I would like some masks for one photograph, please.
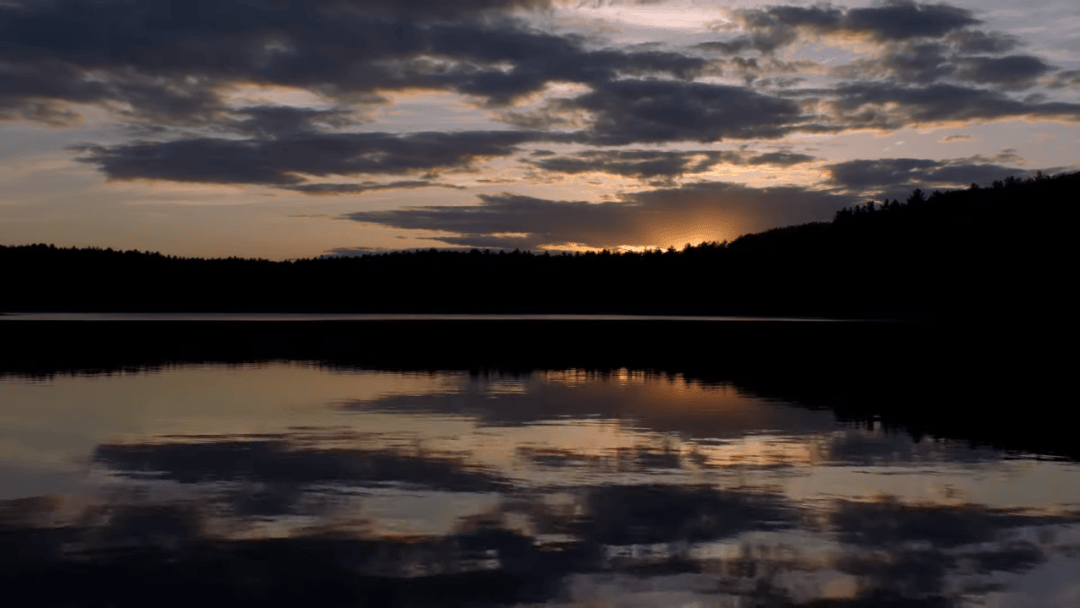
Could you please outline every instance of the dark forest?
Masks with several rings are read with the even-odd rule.
[[[927,193],[917,189],[904,201],[874,201],[838,211],[832,221],[773,229],[733,240],[644,252],[535,253],[480,250],[419,250],[277,262],[258,259],[179,258],[155,253],[94,248],[59,248],[49,245],[0,246],[0,262],[5,278],[0,298],[0,311],[475,313],[603,313],[628,314],[761,315],[932,320],[1043,313],[1060,305],[1064,279],[1056,269],[1064,265],[1066,210],[1080,198],[1080,173],[997,181],[990,187]]]

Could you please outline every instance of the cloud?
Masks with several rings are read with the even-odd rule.
[[[1017,530],[1071,523],[1074,517],[1031,515],[973,505],[950,506],[925,504],[906,504],[889,496],[871,501],[837,500],[827,516],[828,524],[844,547],[836,563],[837,569],[860,577],[865,585],[885,597],[898,595],[945,598],[946,594],[961,592],[981,594],[988,591],[987,581],[978,579],[958,582],[956,575],[973,571],[984,576],[997,572],[1019,573],[1044,563],[1054,554],[1044,539],[1036,543],[1015,534]],[[989,590],[997,590],[991,582]]]
[[[428,76],[432,85],[487,99],[489,105],[506,104],[522,96],[540,91],[550,82],[572,82],[593,86],[619,77],[664,74],[684,79],[690,78],[704,69],[708,62],[701,58],[677,53],[651,50],[640,51],[611,49],[585,50],[580,39],[531,32],[512,27],[478,30],[473,24],[442,27],[432,31],[431,51],[443,56],[469,62]],[[509,61],[511,69],[491,69],[477,66],[496,64]]]
[[[907,0],[892,0],[880,6],[850,9],[844,24],[844,29],[851,32],[864,32],[878,40],[886,41],[903,40],[915,37],[939,37],[971,25],[982,23],[973,17],[973,13],[969,10],[944,4],[922,4]]]
[[[1076,88],[1080,89],[1080,70],[1071,70],[1067,71],[1062,71],[1055,74],[1049,86],[1052,88]]]
[[[873,194],[885,193],[894,198],[900,198],[914,188],[939,187],[963,187],[974,183],[986,185],[1009,176],[1023,177],[1033,172],[1027,170],[996,164],[991,160],[1016,160],[1015,156],[1006,154],[998,159],[979,158],[944,160],[901,158],[847,161],[824,166],[829,173],[831,182],[850,192]]]
[[[464,131],[444,133],[431,132],[402,135],[376,132],[362,133],[298,133],[294,135],[280,135],[273,139],[242,139],[203,138],[156,142],[140,142],[110,146],[85,145],[79,148],[83,154],[80,160],[97,166],[112,180],[148,179],[186,182],[252,184],[300,187],[300,191],[319,191],[321,186],[304,184],[303,175],[319,176],[373,174],[396,175],[414,173],[430,173],[445,169],[458,169],[480,159],[507,156],[517,151],[520,143],[551,136],[521,131]]]
[[[1036,85],[1041,77],[1051,72],[1055,68],[1040,58],[1030,55],[989,56],[983,54],[973,55],[962,50],[963,45],[937,40],[931,41],[916,40],[889,46],[888,50],[880,55],[867,58],[834,69],[833,74],[846,78],[891,78],[904,83],[929,84],[937,81],[948,80],[962,84],[990,84],[1010,89],[1022,89]]]
[[[1080,121],[1080,104],[1064,102],[1044,102],[1017,100],[997,91],[941,83],[924,86],[909,86],[888,82],[850,82],[828,90],[802,91],[804,95],[819,94],[826,98],[826,103],[838,124],[848,128],[896,129],[905,126],[952,122],[962,122],[1020,118]]]
[[[1019,45],[1019,39],[1007,34],[969,29],[980,22],[968,10],[944,4],[921,4],[905,0],[895,0],[878,6],[848,9],[822,5],[809,7],[781,6],[732,11],[731,16],[736,24],[748,33],[732,40],[707,42],[698,47],[735,53],[754,49],[768,55],[781,48],[815,37],[842,39],[855,36],[880,44],[883,53],[835,69],[834,73],[842,77],[880,78],[891,77],[903,82],[926,84],[945,78],[979,84],[993,84],[1013,89],[1029,87],[1053,68],[1040,58],[1029,55],[1002,57],[986,56],[1008,52]]]
[[[346,257],[359,257],[371,254],[392,251],[400,251],[392,249],[380,247],[357,246],[355,247],[339,247],[328,250],[321,258]]]
[[[572,174],[599,172],[638,178],[668,178],[687,174],[702,173],[721,163],[740,165],[775,165],[786,166],[813,161],[816,157],[788,152],[773,152],[754,155],[738,151],[714,151],[700,150],[678,151],[630,150],[591,150],[571,156],[545,157],[540,160],[530,161],[533,165],[545,170]]]
[[[196,437],[184,442],[157,444],[103,444],[94,449],[93,461],[122,475],[133,475],[152,471],[162,478],[184,483],[253,482],[293,487],[324,483],[364,486],[395,482],[426,486],[448,491],[491,491],[505,485],[505,480],[483,472],[466,468],[459,460],[434,454],[400,454],[392,451],[359,449],[314,449],[296,445],[285,439],[253,440]]]
[[[77,49],[69,56],[47,56],[32,45],[27,48],[18,48],[17,39],[0,52],[0,120],[25,119],[59,125],[70,124],[82,117],[70,104],[101,104],[129,117],[153,117],[166,122],[181,119],[194,123],[206,123],[217,109],[218,97],[203,78],[195,77],[172,79],[158,75],[134,73],[122,66],[112,72],[100,73],[98,66],[80,65]],[[0,4],[0,37],[4,37],[4,6]]]
[[[940,84],[920,89],[891,82],[851,82],[835,90],[791,92],[776,96],[741,86],[692,81],[714,64],[696,55],[644,47],[596,48],[582,36],[540,32],[513,16],[519,11],[545,10],[553,5],[543,0],[472,0],[443,7],[423,2],[324,0],[302,3],[273,0],[202,0],[132,4],[119,0],[99,0],[91,11],[84,2],[12,0],[0,5],[0,35],[7,43],[0,53],[0,118],[68,124],[78,119],[77,104],[98,104],[147,125],[216,130],[177,133],[177,139],[82,147],[83,160],[98,166],[111,179],[163,179],[190,182],[271,184],[325,193],[349,189],[304,183],[304,176],[402,174],[468,168],[474,160],[508,155],[516,147],[496,140],[540,141],[536,131],[571,125],[582,130],[560,136],[565,141],[604,146],[640,143],[777,139],[795,132],[835,132],[853,128],[894,128],[920,122],[1027,117],[1077,120],[1078,104],[1016,100],[996,91]],[[876,69],[913,83],[949,76],[1004,88],[1024,88],[1050,72],[1051,67],[1035,56],[973,56],[953,62],[942,44],[992,50],[1010,48],[989,34],[972,34],[965,28],[978,22],[966,11],[945,5],[896,2],[858,9],[780,6],[734,13],[755,36],[790,38],[799,32],[862,33],[876,40],[912,44],[861,70],[864,76]],[[475,96],[487,106],[506,105],[543,90],[551,83],[578,83],[589,89],[583,94],[547,101],[547,114],[529,115],[508,111],[505,118],[531,135],[480,135],[486,144],[463,133],[427,134],[347,133],[339,131],[364,120],[363,107],[387,102],[381,91],[435,89]],[[593,168],[643,178],[699,173],[705,165],[670,155],[616,159],[600,157],[536,161],[552,170],[574,173]],[[329,99],[330,107],[308,108],[266,105],[231,107],[226,94],[240,84],[299,87]],[[772,58],[731,58],[749,83],[763,71],[799,70]],[[836,120],[812,112],[812,94],[824,97]]]
[[[293,186],[285,186],[284,189],[291,190],[312,195],[326,195],[359,194],[371,191],[398,189],[410,189],[434,187],[457,189],[462,189],[464,187],[447,184],[441,184],[423,180],[405,180],[381,184],[368,182],[356,184],[350,183],[323,183],[305,184]]]
[[[179,125],[210,124],[226,111],[224,96],[235,84],[251,84],[299,87],[347,103],[378,103],[378,92],[422,88],[455,91],[484,98],[488,104],[502,104],[543,89],[548,82],[591,83],[625,75],[667,74],[680,78],[692,77],[708,64],[703,58],[658,50],[587,49],[583,38],[538,32],[511,16],[514,11],[550,8],[545,0],[474,0],[452,3],[339,0],[292,2],[272,0],[203,0],[133,3],[121,0],[35,2],[14,0],[0,4],[0,84],[0,118],[63,122],[72,120],[67,104],[98,103],[136,119]]]
[[[357,122],[351,109],[345,108],[320,109],[280,105],[259,105],[239,108],[231,112],[233,118],[222,125],[229,130],[248,137],[265,138],[277,138],[286,136],[324,132],[332,129],[350,126]]]
[[[769,165],[788,166],[815,161],[816,157],[804,154],[780,151],[765,153],[747,158],[745,162],[751,165]]]
[[[522,10],[534,11],[554,8],[559,3],[553,0],[465,0],[448,3],[432,2],[428,0],[365,0],[361,2],[337,2],[346,5],[353,10],[365,12],[374,11],[413,18],[418,16],[445,19],[485,13],[498,13]]]
[[[464,236],[455,236],[439,237],[431,239],[455,247],[483,249],[535,251],[542,249],[558,250],[562,247],[545,247],[534,238],[530,236],[494,235],[471,234]]]
[[[501,427],[530,426],[552,420],[573,420],[599,417],[603,419],[633,419],[636,426],[662,435],[674,433],[686,438],[737,438],[764,428],[781,428],[790,435],[806,435],[834,431],[835,419],[831,414],[801,410],[780,412],[769,408],[732,407],[724,410],[674,406],[682,397],[698,403],[700,391],[723,390],[732,403],[745,403],[751,393],[722,382],[726,388],[686,379],[694,388],[676,400],[664,388],[662,402],[672,407],[658,407],[650,388],[670,386],[671,375],[643,371],[641,390],[612,393],[600,382],[567,384],[535,371],[514,373],[504,372],[470,378],[453,391],[436,395],[394,395],[343,403],[342,407],[348,411],[469,416],[484,426]],[[670,445],[661,441],[637,445],[640,465],[658,454],[669,454]],[[549,455],[565,454],[571,460],[591,457],[553,446],[539,448]],[[628,453],[604,449],[602,459],[625,455]],[[506,392],[507,382],[523,387],[522,391]],[[604,378],[609,372],[599,371],[596,380]],[[684,451],[682,458],[685,466],[691,466]],[[551,465],[558,465],[559,458],[546,460]]]
[[[928,83],[954,75],[956,70],[950,48],[946,45],[936,42],[921,42],[914,44],[892,46],[889,51],[882,55],[860,60],[854,63],[836,68],[834,74],[847,78],[873,79],[891,77],[906,83]]]
[[[0,63],[0,120],[33,120],[52,125],[64,125],[78,120],[79,115],[57,100],[88,103],[98,101],[107,97],[107,90],[99,83],[86,81],[81,70],[75,67],[66,65],[52,65],[47,71],[30,66],[7,65]],[[4,54],[0,50],[0,59]]]
[[[584,535],[593,542],[614,546],[682,541],[697,542],[735,536],[751,530],[771,530],[787,528],[795,523],[795,511],[779,497],[769,495],[719,491],[709,487],[682,487],[659,485],[638,485],[634,486],[601,486],[591,492],[587,499],[585,510],[589,515]]]
[[[1014,55],[1003,57],[973,57],[962,60],[957,73],[962,79],[983,84],[991,84],[1013,89],[1030,87],[1042,76],[1051,71],[1053,67],[1041,59],[1030,55]]]
[[[713,48],[733,53],[753,49],[767,54],[792,44],[806,36],[826,37],[833,36],[859,36],[881,43],[892,43],[919,38],[939,38],[980,22],[968,10],[944,4],[922,4],[905,0],[893,0],[878,6],[851,9],[825,5],[805,7],[785,5],[754,9],[738,9],[728,13],[736,25],[749,33],[730,40],[713,43]]]
[[[89,145],[80,147],[82,161],[96,165],[111,179],[154,179],[186,182],[278,185],[314,193],[360,191],[359,187],[305,185],[305,176],[429,173],[464,169],[477,160],[511,155],[525,142],[556,141],[606,145],[658,141],[776,138],[792,130],[817,128],[800,124],[799,104],[789,99],[759,94],[748,88],[677,81],[626,80],[601,83],[590,93],[557,102],[563,107],[586,111],[592,119],[585,130],[575,132],[505,131],[472,131],[399,134],[375,132],[331,132],[357,120],[350,110],[336,107],[322,109],[264,105],[230,109],[221,126],[246,138],[191,137],[165,141],[140,141],[109,146]],[[570,173],[606,166],[616,173],[645,177],[699,172],[720,161],[786,165],[811,160],[808,156],[785,153],[739,158],[727,153],[705,152],[706,158],[694,160],[663,152],[633,151],[588,155],[574,159],[550,159],[535,161],[538,166]]]
[[[853,202],[849,197],[792,186],[760,189],[722,182],[703,182],[676,187],[624,193],[619,201],[592,203],[581,201],[559,201],[509,194],[480,196],[481,204],[473,206],[430,206],[349,213],[344,217],[356,221],[409,230],[436,230],[453,234],[435,239],[448,244],[476,247],[510,247],[533,250],[548,247],[578,244],[599,248],[683,244],[689,235],[710,240],[732,239],[742,234],[788,224],[830,219],[837,209]]]
[[[1080,103],[1012,93],[1038,85],[1075,87],[1073,72],[1059,72],[1043,58],[1015,51],[1021,41],[1008,34],[981,31],[974,12],[949,5],[898,0],[855,9],[828,5],[768,6],[731,12],[733,31],[688,49],[645,44],[616,47],[588,36],[541,29],[533,13],[567,6],[562,0],[471,0],[442,4],[416,0],[207,0],[135,2],[128,0],[0,0],[0,119],[71,126],[91,104],[123,119],[130,141],[79,146],[79,158],[112,179],[271,186],[311,195],[353,194],[398,188],[445,187],[438,174],[476,169],[480,162],[526,153],[530,144],[569,143],[600,148],[566,155],[533,156],[524,162],[541,171],[576,174],[595,171],[664,184],[680,176],[702,175],[719,164],[792,166],[815,158],[794,152],[610,149],[615,146],[685,142],[697,149],[714,142],[777,140],[798,133],[824,133],[1012,119],[1080,121]],[[540,244],[650,244],[676,237],[663,225],[650,226],[644,207],[680,230],[720,235],[825,217],[815,205],[834,198],[807,189],[812,214],[790,204],[791,217],[778,221],[769,193],[757,207],[742,204],[758,195],[716,183],[655,190],[666,194],[625,193],[609,204],[515,198],[517,207],[544,219],[556,209],[585,214],[582,231],[500,220],[514,229],[446,229],[443,243],[457,245],[534,247]],[[515,129],[409,133],[359,132],[358,125],[382,116],[373,110],[402,92],[455,92]],[[820,40],[873,46],[870,58],[834,69],[775,52],[791,45]],[[319,106],[301,107],[235,101],[262,86],[275,95],[286,89],[317,98]],[[940,167],[932,177],[971,175],[1007,166],[1001,162]],[[511,198],[483,199],[472,219],[499,216]],[[417,219],[412,210],[376,222],[400,223]],[[431,214],[454,222],[458,212],[447,209]],[[742,85],[700,78],[720,74]],[[705,51],[750,54],[718,57]],[[443,226],[430,217],[426,229]],[[803,77],[824,83],[807,86]]]
[[[619,145],[637,142],[685,141],[711,142],[726,139],[774,139],[796,130],[813,128],[805,123],[798,104],[790,99],[763,94],[746,87],[691,82],[625,79],[596,84],[592,91],[575,98],[562,100],[559,105],[564,109],[584,111],[589,115],[588,142],[603,145]]]
[[[961,51],[967,53],[1003,53],[1013,50],[1020,45],[1020,38],[1001,32],[986,32],[978,30],[960,30],[952,33],[946,38],[951,42]]]
[[[1002,533],[1009,529],[1044,523],[1063,523],[1072,519],[1067,517],[1044,517],[1020,514],[973,505],[953,506],[907,505],[889,497],[870,502],[837,501],[830,515],[830,520],[842,540],[858,545],[878,548],[891,547],[925,541],[940,549],[1000,541]]]

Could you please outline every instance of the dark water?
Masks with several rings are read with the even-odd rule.
[[[0,376],[0,601],[7,605],[139,606],[148,605],[598,606],[1000,606],[1071,607],[1080,605],[1080,468],[1072,461],[972,447],[967,444],[838,423],[834,412],[756,396],[734,384],[641,371],[413,372],[343,369],[307,363],[282,361],[256,364],[188,364],[107,375]]]

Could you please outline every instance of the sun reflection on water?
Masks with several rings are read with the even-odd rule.
[[[0,529],[15,545],[44,542],[55,549],[40,567],[57,576],[77,560],[117,569],[117,552],[173,561],[211,559],[201,569],[252,553],[267,564],[285,559],[276,546],[312,556],[328,573],[349,571],[352,582],[407,580],[421,586],[463,581],[453,592],[468,598],[474,576],[496,576],[516,592],[491,603],[557,605],[777,601],[798,605],[823,600],[987,598],[988,583],[1037,576],[1062,590],[1080,566],[1071,548],[1080,540],[1080,479],[1072,462],[1019,458],[955,443],[839,425],[832,413],[756,397],[737,386],[627,368],[605,371],[573,369],[518,373],[406,373],[277,363],[254,366],[197,366],[103,377],[56,377],[46,384],[1,380],[2,416]],[[1015,592],[1041,597],[1019,582]]]

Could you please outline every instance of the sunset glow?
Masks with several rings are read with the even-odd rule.
[[[823,4],[698,0],[587,2],[497,0],[400,9],[395,3],[336,0],[273,2],[201,1],[198,20],[166,0],[131,8],[119,0],[43,3],[15,0],[0,5],[0,78],[9,83],[0,94],[0,241],[6,244],[38,243],[156,250],[175,255],[288,259],[338,253],[437,247],[542,250],[640,250],[726,240],[768,228],[830,219],[838,208],[871,199],[904,198],[915,186],[929,191],[1080,169],[1080,53],[1074,43],[1080,19],[1073,1],[1037,0],[1018,11],[1002,0],[937,4],[900,0]]]

